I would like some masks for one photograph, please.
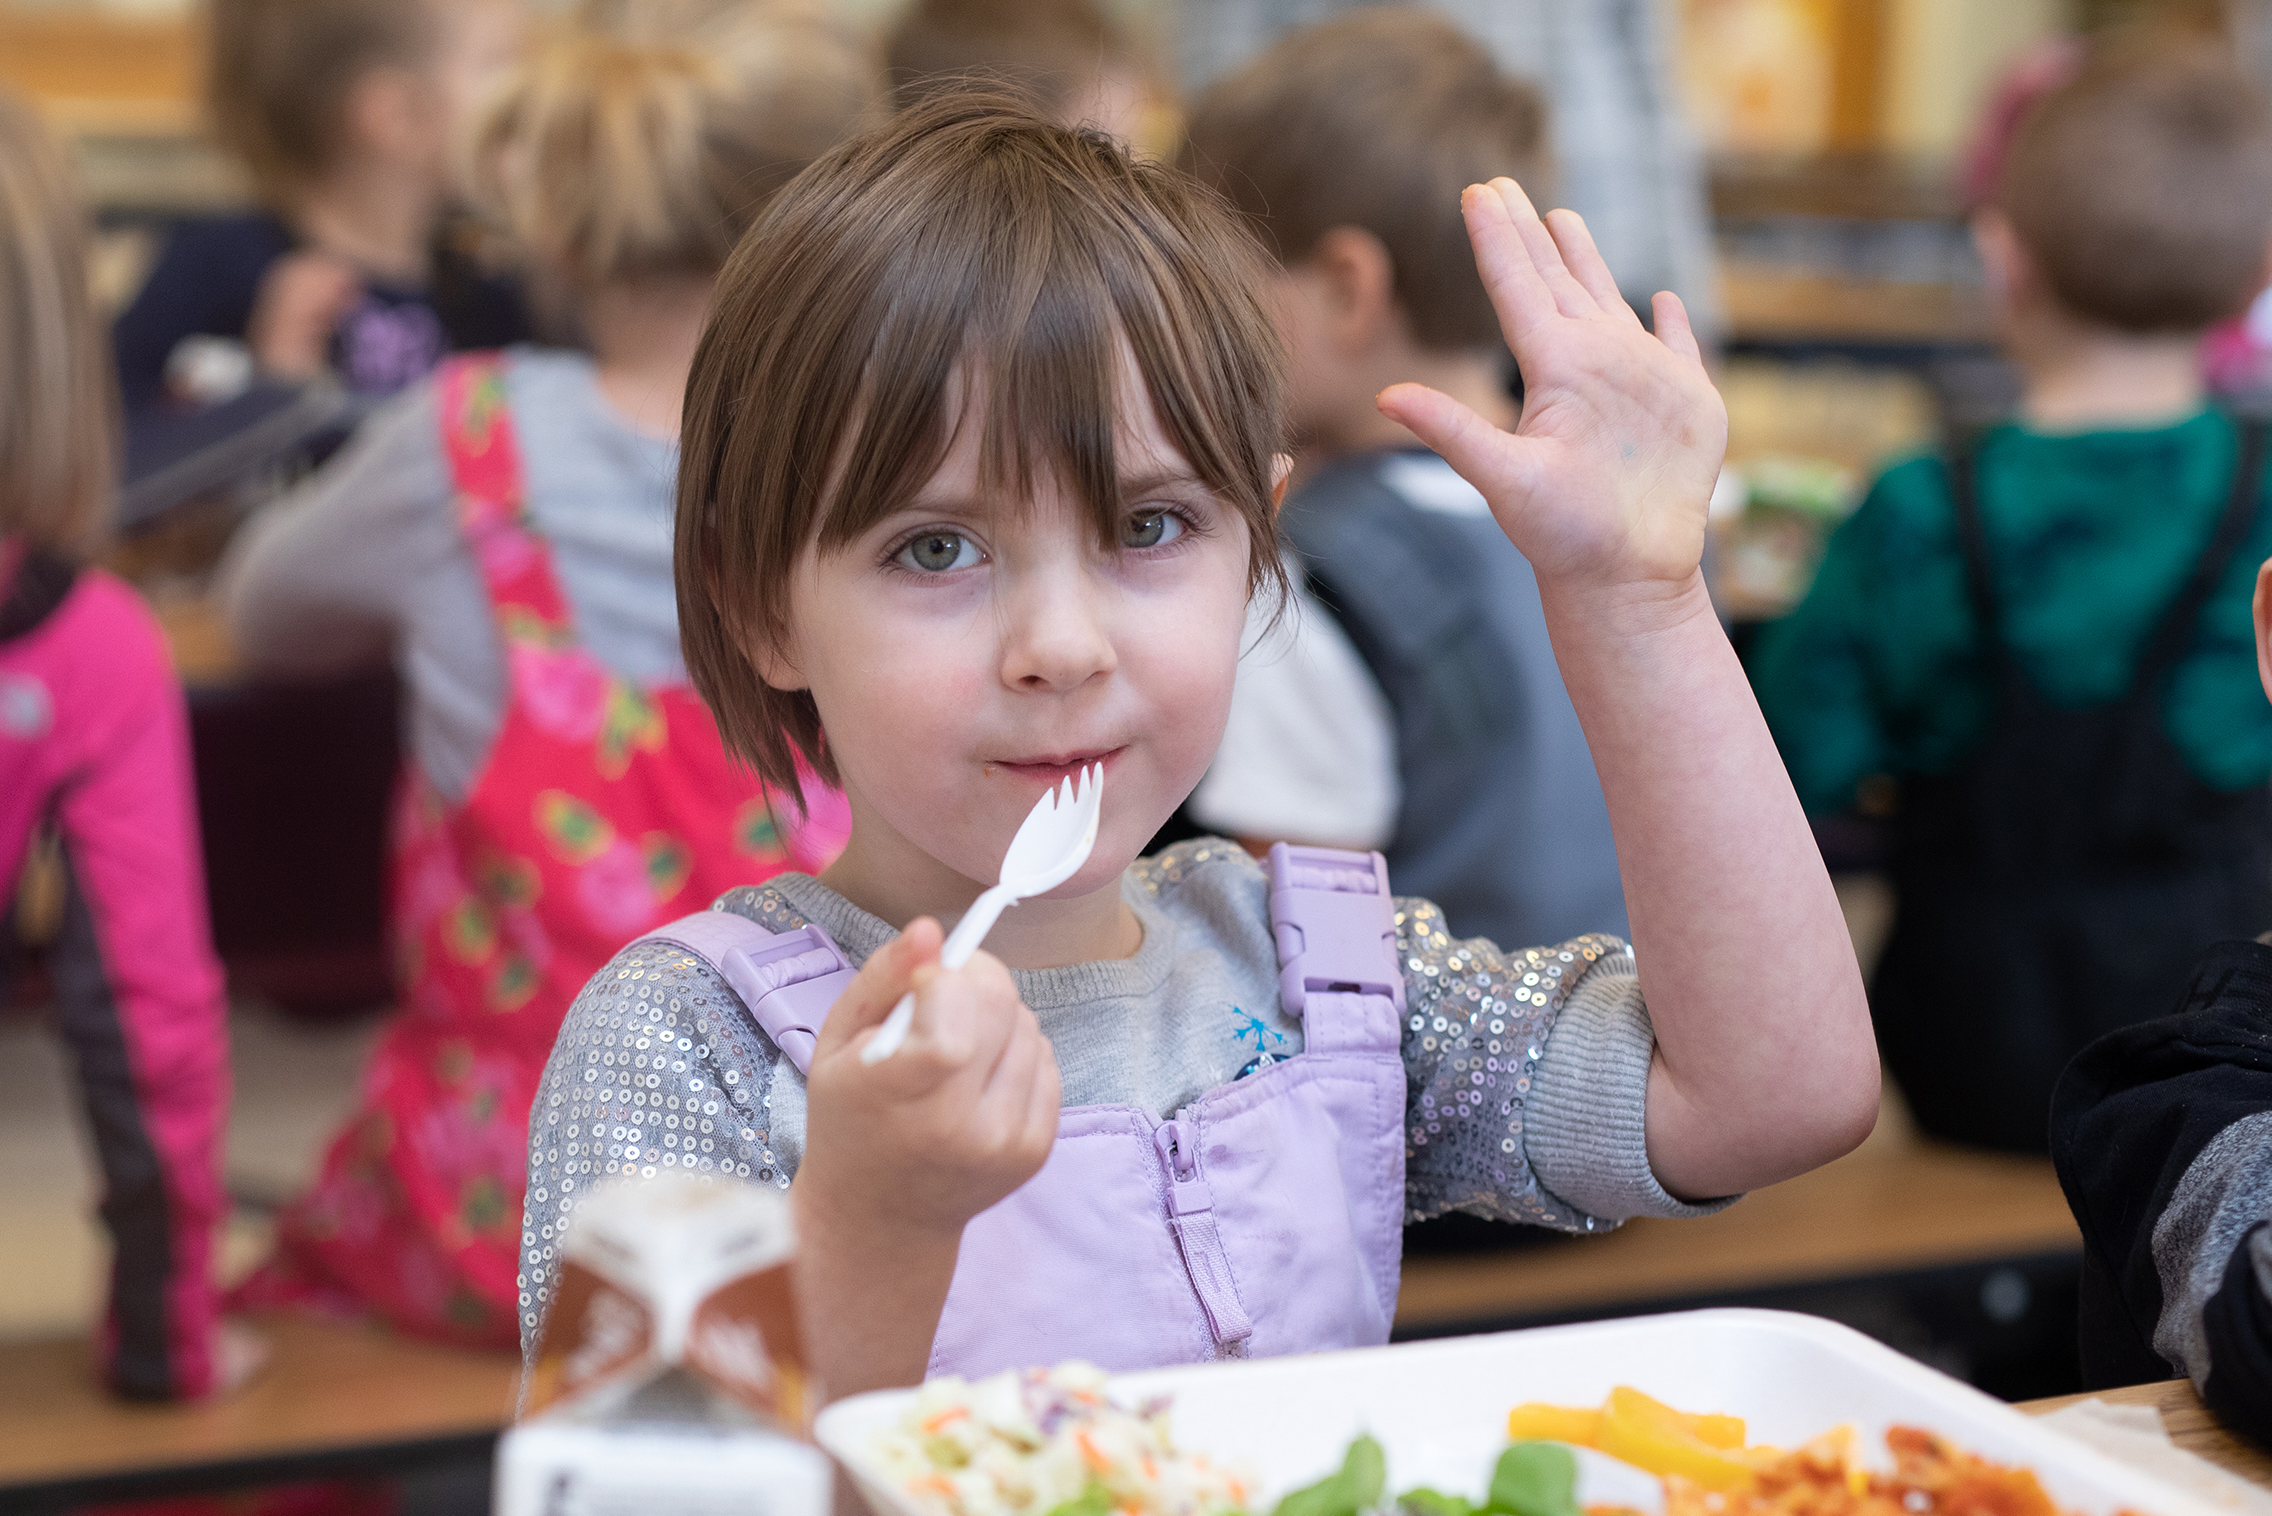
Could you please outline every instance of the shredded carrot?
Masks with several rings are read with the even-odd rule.
[[[921,1424],[921,1429],[927,1434],[934,1434],[958,1421],[967,1419],[971,1413],[964,1407],[952,1407],[924,1419]]]
[[[1093,1472],[1104,1473],[1110,1466],[1110,1460],[1096,1445],[1086,1427],[1076,1430],[1075,1440],[1084,1462]]]

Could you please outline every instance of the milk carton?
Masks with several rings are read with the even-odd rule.
[[[796,1243],[786,1196],[732,1180],[671,1175],[647,1181],[613,1180],[596,1187],[579,1208],[561,1252],[554,1297],[524,1395],[525,1418],[503,1438],[498,1454],[495,1510],[502,1516],[828,1516],[831,1483],[827,1459],[805,1439],[818,1396],[806,1370],[789,1274]]]

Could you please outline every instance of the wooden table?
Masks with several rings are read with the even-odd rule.
[[[2214,1413],[2202,1404],[2188,1380],[2181,1379],[2098,1392],[2095,1397],[2111,1404],[2150,1406],[2158,1411],[2174,1444],[2261,1488],[2272,1489],[2272,1457],[2257,1445],[2224,1428]],[[2094,1397],[2089,1395],[2074,1395],[2021,1403],[2017,1408],[2031,1415],[2042,1415]]]
[[[82,1341],[42,1342],[0,1346],[0,1507],[10,1511],[58,1510],[105,1501],[223,1489],[300,1478],[400,1473],[436,1463],[482,1459],[509,1417],[518,1367],[515,1355],[451,1350],[368,1329],[279,1316],[256,1324],[271,1348],[268,1364],[242,1391],[209,1402],[182,1406],[132,1405],[108,1397],[94,1379]]]
[[[1583,1313],[1612,1314],[1699,1303],[1724,1293],[1885,1276],[1939,1267],[2079,1252],[2081,1241],[2048,1160],[1964,1151],[1923,1142],[1891,1125],[1854,1154],[1814,1172],[1754,1194],[1724,1212],[1700,1220],[1637,1220],[1606,1236],[1570,1239],[1507,1254],[1407,1259],[1396,1327],[1403,1335],[1422,1335]]]

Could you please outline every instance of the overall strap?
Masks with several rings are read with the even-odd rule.
[[[435,390],[441,440],[450,470],[459,526],[480,571],[498,625],[507,639],[557,643],[569,639],[570,608],[554,572],[549,549],[527,518],[523,465],[506,391],[504,355],[478,352],[451,358],[435,371]]]
[[[2261,498],[2269,425],[2263,418],[2239,422],[2235,473],[2224,512],[2183,589],[2160,618],[2146,640],[2132,682],[2131,700],[2152,700],[2162,677],[2181,660],[2192,640],[2197,620],[2255,524]]]
[[[713,909],[699,912],[656,929],[641,940],[671,943],[692,953],[719,974],[742,1000],[752,1018],[802,1075],[808,1072],[814,1045],[831,1007],[857,972],[826,932],[815,924],[778,934],[734,911]]]
[[[1272,928],[1279,961],[1281,1005],[1287,1014],[1303,1018],[1305,1047],[1312,1051],[1375,1050],[1384,1033],[1393,1052],[1406,999],[1403,975],[1396,948],[1395,908],[1382,855],[1277,844],[1268,853]],[[1368,1001],[1387,1007],[1386,1027],[1367,1025],[1382,1018],[1360,1015],[1311,1015],[1313,995],[1334,1009],[1363,1008]]]
[[[1946,468],[1957,523],[1959,542],[1965,561],[1967,592],[1984,652],[1999,667],[2009,666],[2009,656],[2002,641],[1985,532],[1978,506],[1977,475],[1977,429],[1958,430],[1950,439]]]

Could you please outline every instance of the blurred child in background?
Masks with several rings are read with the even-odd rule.
[[[160,631],[133,591],[88,563],[112,508],[117,405],[106,347],[86,289],[86,224],[57,152],[25,105],[0,94],[0,889],[12,900],[39,837],[53,829],[64,895],[47,962],[58,1029],[71,1047],[105,1184],[102,1213],[114,1246],[101,1353],[110,1384],[135,1399],[203,1396],[242,1376],[251,1363],[243,1342],[221,1334],[212,1269],[213,1231],[223,1215],[222,1142],[229,1094],[228,1035],[221,971],[209,939],[184,702]]]
[[[2260,1440],[2272,1437],[2272,1051],[2264,1032],[2272,1020],[2272,931],[2254,939],[2217,942],[2194,965],[2173,1014],[2111,1033],[2078,1055],[2058,1084],[2052,1116],[2052,1153],[2085,1243],[2080,1321],[2080,1364],[2085,1388],[2113,1387],[2185,1374],[2225,1424]],[[2253,608],[2257,666],[2263,690],[2272,696],[2272,562],[2257,570]]]
[[[1411,8],[1367,10],[1292,34],[1198,100],[1189,127],[1188,162],[1245,213],[1280,261],[1273,301],[1289,351],[1289,422],[1303,452],[1281,523],[1305,584],[1276,635],[1257,627],[1240,671],[1223,744],[1189,806],[1201,827],[1246,839],[1383,850],[1398,884],[1437,902],[1455,934],[1506,942],[1558,940],[1585,930],[1629,931],[1607,810],[1585,737],[1555,663],[1535,575],[1471,486],[1373,402],[1395,382],[1427,382],[1504,428],[1515,424],[1511,361],[1468,246],[1459,189],[1502,173],[1537,184],[1549,159],[1543,100],[1452,24]]]
[[[903,110],[940,89],[981,79],[1020,90],[1045,114],[1065,125],[1090,125],[1148,152],[1164,149],[1169,130],[1156,76],[1131,40],[1096,0],[915,0],[886,39],[886,61],[894,108]]]
[[[478,198],[503,221],[588,344],[588,352],[530,349],[456,359],[366,428],[333,466],[249,526],[223,570],[231,629],[250,666],[263,673],[309,677],[394,653],[410,693],[410,777],[398,814],[392,908],[403,1003],[366,1076],[363,1106],[337,1141],[314,1191],[286,1213],[281,1257],[253,1294],[358,1300],[409,1329],[501,1346],[513,1342],[528,1105],[568,1000],[622,943],[739,885],[828,862],[843,835],[841,801],[816,784],[789,794],[730,764],[708,711],[686,686],[672,588],[672,504],[681,395],[717,269],[777,188],[880,105],[881,85],[869,54],[799,6],[717,0],[631,0],[590,6],[532,56],[482,118],[473,144]]]
[[[168,394],[168,373],[187,338],[242,342],[259,374],[301,382],[330,372],[356,392],[387,394],[425,375],[448,351],[498,346],[526,336],[526,321],[513,282],[479,270],[464,251],[437,236],[447,197],[449,147],[465,116],[518,53],[522,24],[520,0],[212,0],[208,100],[216,133],[252,174],[261,210],[189,221],[174,230],[142,290],[114,326],[120,384],[130,413]]]
[[[1817,582],[1797,613],[1764,633],[1752,667],[1762,702],[1803,801],[1818,812],[1844,808],[1871,775],[1903,780],[1895,863],[1898,915],[1872,990],[1885,1061],[1928,1133],[2000,1147],[2042,1151],[2053,1079],[2084,1043],[2166,1001],[2201,948],[2272,921],[2272,712],[2257,692],[2247,610],[2253,569],[2272,549],[2264,499],[2265,435],[2207,406],[2198,354],[2203,330],[2243,308],[2264,284],[2272,229],[2272,113],[2226,55],[2197,44],[2131,40],[2106,47],[2027,110],[1975,227],[2006,351],[2024,379],[2018,416],[1935,456],[1892,466],[1833,540]]]

